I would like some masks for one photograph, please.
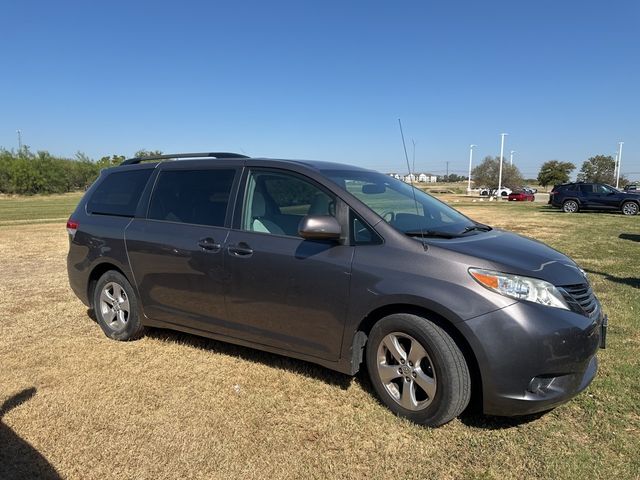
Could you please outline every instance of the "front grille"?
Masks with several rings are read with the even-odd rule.
[[[560,287],[562,292],[570,307],[574,311],[589,317],[594,313],[597,308],[598,302],[589,284],[585,284],[569,285]]]

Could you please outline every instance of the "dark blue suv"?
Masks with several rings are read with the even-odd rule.
[[[575,213],[581,210],[601,210],[620,211],[626,215],[637,215],[640,210],[640,195],[621,191],[609,185],[598,183],[569,183],[555,186],[550,193],[549,204],[555,207],[562,208],[565,213]]]

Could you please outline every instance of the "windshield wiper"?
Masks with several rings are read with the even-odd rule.
[[[403,232],[403,233],[409,236],[416,237],[421,237],[428,238],[426,237],[447,238],[458,238],[463,235],[455,233],[433,230],[411,230]]]
[[[481,231],[486,232],[491,230],[493,229],[489,226],[481,224],[475,224],[465,227],[465,228],[461,234],[462,235],[472,231]]]

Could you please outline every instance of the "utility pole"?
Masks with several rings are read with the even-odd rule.
[[[512,167],[513,163],[513,154],[517,152],[513,150],[511,150],[510,153],[510,164]]]
[[[501,147],[500,154],[499,175],[499,180],[498,190],[499,192],[502,188],[502,172],[503,164],[504,150],[504,146],[505,136],[509,135],[507,133],[502,133],[501,136]],[[501,195],[498,196],[501,197]]]
[[[621,168],[622,150],[622,145],[625,143],[621,141],[620,143],[619,141],[618,161],[617,160],[618,165],[616,177],[616,188],[619,188],[619,180]]]
[[[20,129],[17,130],[18,144],[18,148],[19,146],[18,152],[20,153],[22,150],[22,133]]]
[[[470,145],[469,162],[468,185],[467,192],[471,192],[471,174],[472,164],[473,154],[473,150],[476,145],[472,144]]]

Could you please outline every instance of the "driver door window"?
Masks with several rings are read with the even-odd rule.
[[[322,190],[312,183],[296,175],[262,171],[252,171],[249,177],[243,212],[242,229],[248,231],[268,233],[275,235],[298,236],[298,226],[302,218],[307,215],[330,215],[335,216],[335,200]]]

